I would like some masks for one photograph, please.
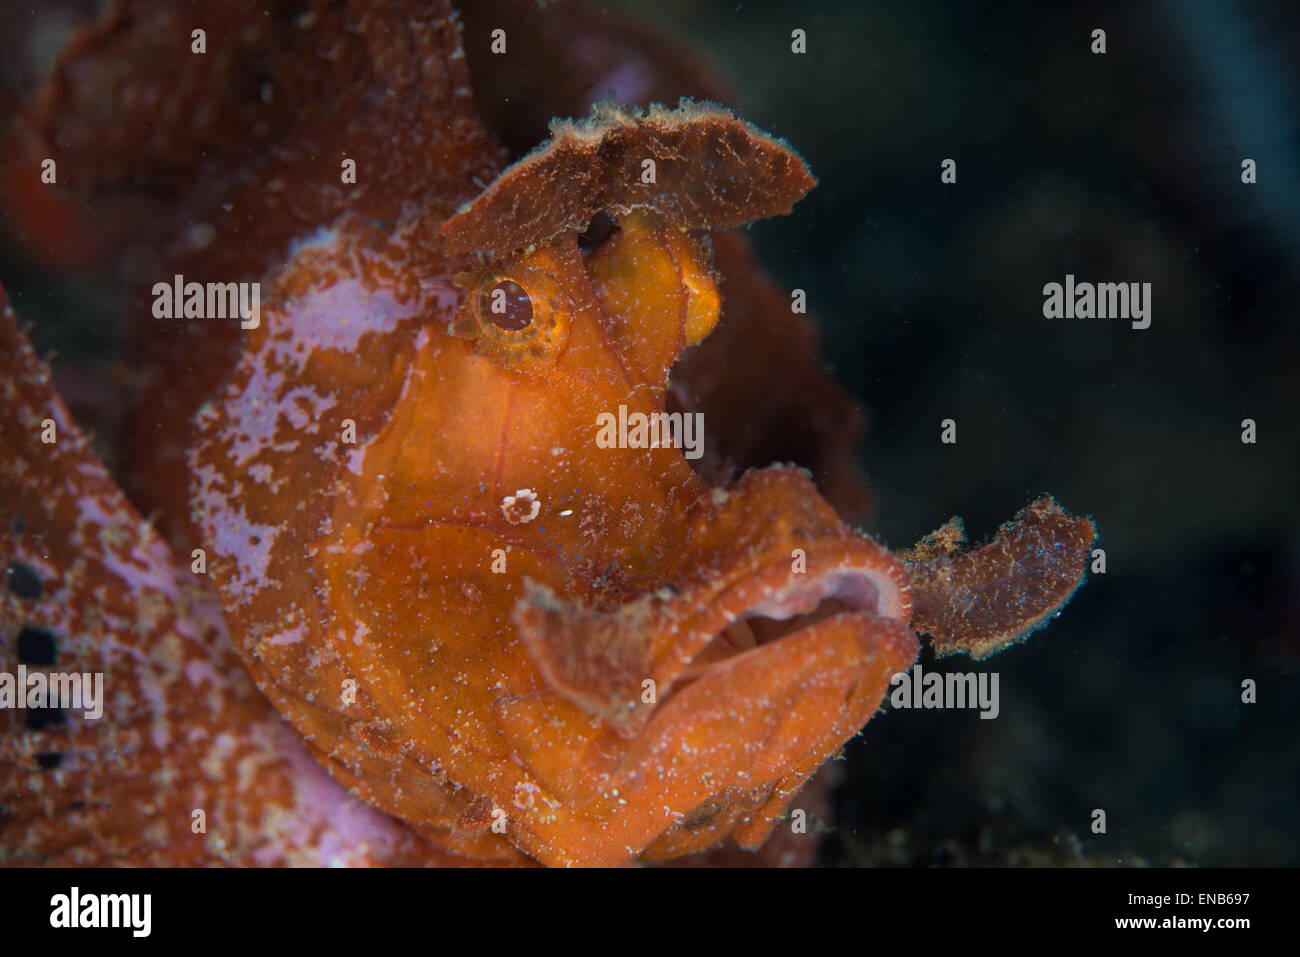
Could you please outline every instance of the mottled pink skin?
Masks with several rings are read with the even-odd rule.
[[[286,723],[279,728],[280,746],[293,774],[298,801],[296,813],[299,826],[282,833],[282,842],[255,852],[252,862],[265,865],[281,863],[291,854],[315,858],[303,862],[323,867],[368,865],[397,859],[411,839],[410,831],[404,824],[380,812],[351,795],[312,757],[295,731]]]
[[[26,731],[22,711],[0,714],[0,864],[317,864],[418,863],[441,858],[401,824],[356,800],[322,770],[306,746],[254,687],[233,647],[205,574],[194,574],[124,498],[51,387],[48,370],[35,359],[0,291],[0,373],[6,414],[0,422],[0,453],[7,465],[0,486],[0,555],[27,568],[42,584],[37,597],[0,592],[0,635],[7,646],[23,628],[38,628],[52,636],[57,661],[41,671],[103,674],[103,716],[97,719],[70,710],[61,724]],[[40,441],[46,420],[54,421],[55,443]],[[58,755],[56,767],[43,766],[36,755]],[[197,827],[195,811],[203,811],[204,827]]]

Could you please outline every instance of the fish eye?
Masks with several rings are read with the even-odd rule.
[[[524,369],[553,360],[567,342],[570,306],[561,292],[550,261],[534,263],[516,260],[490,267],[464,279],[467,296],[449,328],[451,335],[476,339],[476,351],[505,366]]]
[[[532,301],[525,289],[512,279],[502,279],[489,286],[485,283],[481,293],[484,300],[480,305],[480,314],[503,332],[519,332],[529,327],[533,321],[533,308]]]

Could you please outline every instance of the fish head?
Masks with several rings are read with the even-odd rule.
[[[586,124],[560,125],[548,146],[518,163],[439,228],[449,259],[468,256],[446,294],[397,304],[381,284],[347,275],[333,241],[329,279],[298,290],[288,278],[223,402],[206,411],[194,460],[196,513],[217,550],[213,572],[253,676],[336,776],[369,802],[432,834],[466,858],[507,860],[518,853],[547,864],[620,864],[677,857],[730,840],[755,849],[769,836],[806,780],[872,717],[893,675],[916,658],[907,571],[887,550],[845,526],[802,471],[783,465],[748,472],[726,487],[711,487],[690,466],[709,423],[670,404],[669,375],[676,358],[715,328],[725,294],[711,268],[708,231],[787,209],[813,182],[797,155],[719,108],[686,105],[641,115],[606,108]],[[295,332],[322,314],[395,317],[380,335],[355,339],[351,351],[294,345]],[[300,472],[308,494],[259,492],[232,512],[233,468],[243,448],[244,464]],[[321,429],[314,458],[276,425],[253,454],[244,449],[260,415],[293,424],[292,402]],[[264,577],[253,584],[245,571],[254,538]],[[277,442],[296,459],[274,459]]]

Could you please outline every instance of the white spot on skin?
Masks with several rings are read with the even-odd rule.
[[[268,645],[279,646],[298,643],[303,639],[304,635],[301,627],[291,629],[287,630],[266,640]]]
[[[371,629],[363,622],[358,620],[352,636],[352,640],[355,645],[360,646],[364,640],[366,636],[370,634]]]
[[[522,524],[534,520],[540,513],[540,500],[531,489],[526,488],[517,490],[514,495],[508,495],[503,498],[501,506],[503,514],[511,524]]]
[[[537,784],[525,781],[518,781],[515,786],[512,802],[517,809],[524,810],[530,810],[535,806],[536,798],[540,791]]]

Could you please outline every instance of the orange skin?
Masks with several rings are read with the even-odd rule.
[[[0,861],[5,863],[300,864],[377,863],[624,864],[763,845],[755,863],[809,859],[815,838],[778,824],[808,778],[876,712],[892,674],[910,667],[919,647],[910,625],[936,637],[936,649],[991,653],[1050,617],[1080,582],[1094,528],[1041,499],[975,552],[953,521],[899,558],[848,529],[792,460],[814,469],[822,492],[847,516],[866,503],[850,452],[862,422],[850,399],[823,376],[812,328],[760,270],[733,226],[786,211],[814,182],[794,152],[708,103],[636,114],[606,104],[587,122],[553,124],[553,144],[500,173],[504,156],[475,111],[506,109],[506,142],[534,127],[518,109],[545,117],[583,110],[595,80],[579,76],[557,105],[492,88],[506,73],[479,70],[487,94],[471,89],[461,26],[446,3],[317,5],[290,30],[233,2],[208,10],[210,34],[226,37],[225,55],[197,59],[172,41],[183,12],[124,0],[72,42],[20,131],[24,157],[57,156],[67,176],[53,206],[9,198],[41,254],[64,265],[152,247],[154,274],[262,282],[260,327],[151,321],[146,302],[138,309],[125,475],[135,511],[76,429],[6,307],[0,319],[9,388],[0,444],[20,467],[0,481],[0,546],[43,588],[0,595],[0,638],[9,647],[25,627],[49,628],[60,665],[105,672],[113,688],[102,721],[0,718]],[[606,74],[632,49],[659,101],[676,98],[679,57],[608,21],[550,5],[509,5],[512,38],[545,65],[561,50],[603,50]],[[597,416],[662,412],[668,406],[705,412],[705,458],[689,464],[679,448],[602,448]],[[514,332],[497,325],[487,301],[505,279],[523,289],[529,313]],[[576,233],[607,211],[620,229],[589,250]],[[51,410],[61,429],[57,455],[35,438]],[[478,38],[503,15],[489,3],[464,28]],[[354,159],[361,179],[341,188],[338,158]],[[191,246],[193,224],[206,224],[211,245]],[[250,94],[248,63],[270,78]],[[209,811],[206,832],[192,827],[194,809]]]
[[[448,316],[445,284],[397,309],[389,292],[351,273],[344,228],[330,245],[301,252],[274,288],[230,386],[200,419],[193,501],[229,624],[254,678],[340,780],[457,853],[479,860],[608,865],[679,856],[731,838],[748,849],[760,846],[808,777],[874,714],[893,675],[916,657],[906,571],[888,551],[845,528],[805,475],[787,466],[749,473],[732,490],[709,489],[677,448],[600,448],[594,440],[599,413],[664,411],[667,374],[679,353],[714,328],[720,303],[704,240],[646,214],[629,214],[616,233],[584,257],[573,231],[475,274],[456,318]],[[700,655],[733,619],[793,616],[840,597],[826,618],[744,653]],[[505,277],[521,285],[532,303],[532,324],[515,334],[493,326],[484,296]],[[374,317],[371,331],[339,350],[312,340],[315,315]],[[286,496],[275,483],[285,475],[308,476],[315,494]],[[511,508],[505,499],[527,488],[539,505],[535,519],[520,521],[532,502]],[[344,419],[355,421],[356,448],[344,441]]]

